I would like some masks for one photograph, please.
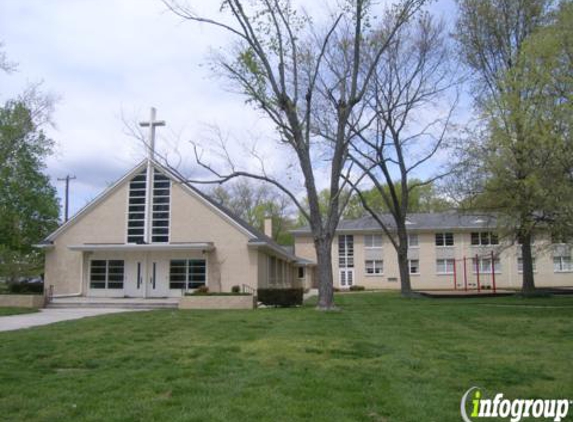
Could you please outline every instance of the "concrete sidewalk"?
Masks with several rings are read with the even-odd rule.
[[[40,312],[27,314],[6,316],[0,317],[0,331],[9,331],[50,324],[62,321],[73,320],[101,315],[117,313],[138,311],[143,309],[88,308],[86,309],[74,308],[72,309],[41,309]]]

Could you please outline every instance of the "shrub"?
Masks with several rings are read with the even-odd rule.
[[[194,292],[194,294],[205,294],[209,292],[209,290],[207,286],[199,286]]]
[[[257,293],[258,301],[268,306],[290,307],[302,305],[303,299],[303,288],[258,288]]]
[[[19,283],[8,283],[8,292],[11,294],[43,294],[44,290],[44,283],[30,283],[23,282]]]
[[[348,289],[351,291],[364,291],[366,287],[358,285],[353,285]]]
[[[239,285],[234,285],[233,287],[232,285],[231,292],[234,293],[240,293],[241,291],[241,289]]]

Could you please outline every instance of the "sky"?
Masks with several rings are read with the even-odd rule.
[[[284,152],[271,139],[272,125],[245,103],[244,98],[230,91],[222,80],[213,75],[208,63],[209,54],[230,43],[228,35],[214,28],[184,21],[167,10],[161,0],[0,0],[0,41],[8,58],[17,64],[17,70],[9,75],[0,73],[0,101],[15,97],[31,84],[41,83],[41,90],[57,97],[53,119],[54,125],[45,129],[56,144],[54,154],[48,158],[46,171],[62,198],[64,185],[56,180],[69,174],[77,177],[71,182],[70,211],[72,215],[144,158],[146,153],[141,141],[130,135],[128,128],[148,118],[150,106],[157,107],[158,118],[167,121],[167,126],[158,129],[157,150],[191,177],[202,174],[196,164],[190,141],[207,144],[213,136],[212,127],[218,126],[224,134],[238,140],[233,151],[246,168],[256,165],[246,152],[254,139],[268,169],[287,165]],[[452,0],[441,0],[431,4],[430,10],[439,15],[451,15],[453,9]],[[211,13],[218,2],[189,1],[197,10]],[[311,14],[322,10],[323,0],[309,1],[303,2]]]

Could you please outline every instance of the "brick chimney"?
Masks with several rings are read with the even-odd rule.
[[[272,238],[273,238],[273,226],[272,217],[268,216],[264,218],[264,234],[269,237]]]

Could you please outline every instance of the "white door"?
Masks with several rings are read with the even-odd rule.
[[[169,260],[150,258],[148,262],[147,283],[147,297],[169,297]]]
[[[144,297],[145,266],[145,260],[144,256],[134,256],[127,260],[126,261],[126,267],[124,285],[125,295],[129,297]]]
[[[348,288],[353,285],[354,277],[354,269],[340,269],[339,278],[340,287],[343,288]]]

